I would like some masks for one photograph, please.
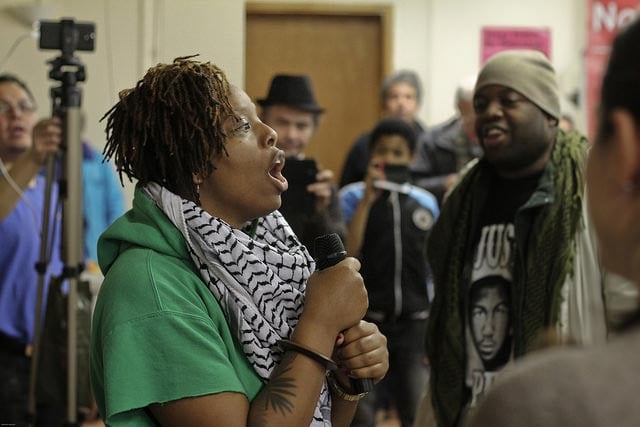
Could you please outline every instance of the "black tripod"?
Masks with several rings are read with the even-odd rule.
[[[49,79],[61,82],[60,86],[51,88],[52,110],[53,115],[61,118],[63,126],[63,141],[59,154],[62,171],[59,183],[59,196],[62,201],[62,260],[64,264],[62,279],[67,280],[68,289],[67,329],[68,333],[67,350],[67,425],[75,425],[77,421],[77,321],[78,284],[80,275],[84,268],[83,259],[82,171],[81,120],[81,104],[82,92],[76,83],[85,81],[86,76],[84,66],[74,53],[83,34],[78,30],[87,26],[77,26],[73,20],[66,19],[58,23],[41,23],[40,47],[50,49],[60,48],[63,54],[50,61]],[[44,213],[40,258],[36,266],[39,275],[36,305],[34,340],[34,347],[32,355],[28,410],[34,421],[36,416],[36,391],[41,341],[42,321],[41,316],[44,285],[46,278],[47,255],[52,186],[54,179],[55,158],[51,156],[47,162]],[[91,33],[91,49],[83,50],[93,50],[93,33]]]

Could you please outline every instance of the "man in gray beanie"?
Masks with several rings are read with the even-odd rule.
[[[588,227],[589,223],[584,204],[584,161],[588,144],[585,138],[576,133],[566,134],[557,127],[560,113],[556,76],[552,65],[541,53],[532,51],[508,51],[496,55],[487,62],[479,74],[474,92],[475,128],[484,155],[465,175],[447,198],[429,238],[428,257],[434,275],[435,297],[431,308],[427,336],[427,350],[431,365],[431,383],[416,425],[429,425],[428,418],[435,419],[439,426],[456,426],[463,422],[489,389],[503,367],[540,346],[542,336],[552,331],[557,341],[584,344],[603,342],[607,335],[604,294],[610,295]]]

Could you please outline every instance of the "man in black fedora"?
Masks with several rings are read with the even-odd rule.
[[[318,236],[330,233],[337,233],[344,239],[346,231],[333,181],[334,176],[331,170],[323,168],[312,159],[306,159],[304,152],[315,132],[324,109],[318,105],[308,75],[286,75],[274,75],[266,98],[256,100],[262,108],[261,120],[278,133],[277,146],[285,152],[287,159],[283,173],[289,181],[290,187],[283,195],[281,211],[302,243],[312,252],[314,239]]]

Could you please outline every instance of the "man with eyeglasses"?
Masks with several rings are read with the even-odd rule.
[[[0,74],[0,290],[0,423],[23,425],[27,424],[26,413],[29,383],[31,347],[34,334],[36,290],[38,279],[35,266],[39,256],[45,186],[45,178],[39,174],[49,156],[58,150],[61,140],[61,124],[58,118],[50,118],[38,121],[34,98],[26,85],[15,76]],[[52,205],[51,226],[51,251],[45,284],[51,276],[60,274],[62,269],[60,257],[60,221]],[[58,189],[54,188],[53,201]]]

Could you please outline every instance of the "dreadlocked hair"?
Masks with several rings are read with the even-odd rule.
[[[107,119],[106,128],[107,140],[104,151],[105,159],[113,158],[122,184],[125,173],[131,182],[134,177],[143,185],[154,181],[183,198],[200,203],[197,187],[193,180],[193,174],[206,178],[215,168],[212,160],[226,153],[223,123],[228,117],[235,117],[229,101],[229,84],[223,71],[209,62],[203,63],[190,59],[194,56],[178,57],[170,64],[159,64],[151,68],[133,89],[127,89],[119,92],[119,101],[100,120]]]

